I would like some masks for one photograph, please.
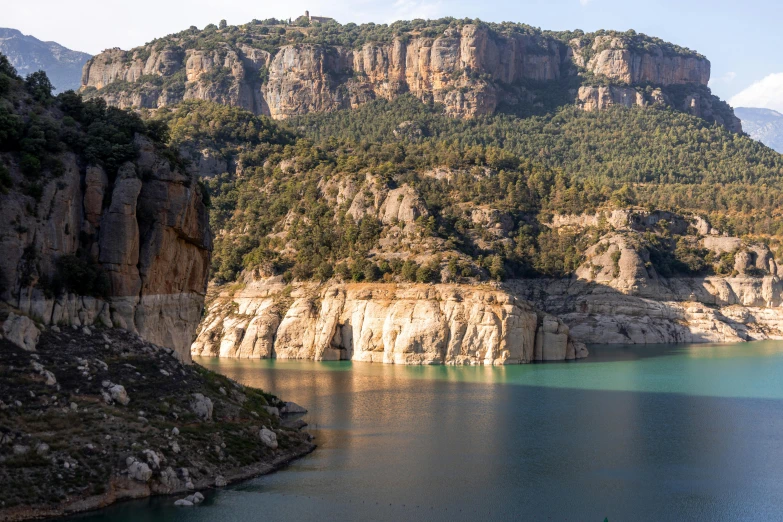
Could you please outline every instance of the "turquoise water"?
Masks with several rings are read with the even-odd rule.
[[[198,359],[198,363],[244,383],[270,390],[311,409],[305,417],[320,448],[283,471],[210,494],[202,507],[186,509],[173,507],[171,498],[128,502],[78,519],[95,521],[372,520],[605,520],[783,520],[783,341],[730,345],[592,346],[590,359],[577,362],[498,367],[415,367],[345,362],[332,363]]]

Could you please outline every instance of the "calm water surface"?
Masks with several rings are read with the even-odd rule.
[[[692,345],[593,347],[588,361],[501,367],[412,367],[344,362],[334,363],[197,359],[200,364],[252,386],[270,390],[311,410],[306,416],[319,448],[283,471],[209,494],[204,505],[196,508],[175,508],[170,498],[130,502],[77,518],[81,521],[251,521],[544,520],[582,521],[673,520],[734,521],[783,519],[783,342],[763,342],[737,345]]]

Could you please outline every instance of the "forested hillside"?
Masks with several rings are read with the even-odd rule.
[[[670,211],[685,216],[702,216],[716,229],[729,234],[763,237],[774,244],[783,232],[781,180],[783,160],[777,153],[746,137],[688,115],[665,109],[616,109],[594,113],[566,108],[548,116],[523,119],[502,114],[468,121],[445,117],[438,106],[424,104],[410,96],[391,101],[376,101],[355,110],[294,118],[282,125],[239,109],[202,102],[188,102],[173,110],[159,110],[157,117],[168,121],[173,142],[195,152],[197,162],[206,148],[213,160],[221,158],[220,168],[204,171],[211,194],[211,219],[217,237],[212,276],[218,281],[233,281],[243,268],[297,280],[339,278],[358,280],[452,280],[567,275],[579,267],[584,250],[609,230],[599,223],[581,230],[551,228],[552,216],[592,214],[626,208],[632,212]],[[692,231],[663,224],[642,237],[639,247],[659,253],[653,258],[664,275],[720,273],[727,264],[700,247]]]

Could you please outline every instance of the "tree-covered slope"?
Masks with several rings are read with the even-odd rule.
[[[523,118],[501,115],[463,121],[445,117],[437,106],[428,106],[408,96],[391,102],[376,101],[355,110],[290,119],[284,126],[240,110],[203,102],[191,102],[157,114],[167,121],[178,144],[199,151],[224,160],[218,169],[204,171],[212,197],[211,219],[217,234],[212,276],[218,281],[231,281],[244,269],[301,280],[337,277],[356,280],[463,280],[569,274],[579,266],[584,250],[608,231],[600,219],[580,230],[552,227],[553,216],[611,214],[612,209],[632,212],[671,211],[686,225],[649,230],[639,246],[660,253],[653,257],[663,273],[722,273],[721,260],[703,250],[687,224],[688,216],[704,216],[713,227],[730,234],[762,236],[775,245],[783,231],[780,182],[783,166],[781,156],[757,142],[694,117],[667,109],[616,109],[594,113],[567,108],[545,117]]]

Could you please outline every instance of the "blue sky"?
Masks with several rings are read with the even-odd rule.
[[[642,2],[630,2],[626,0],[524,0],[520,1],[406,0],[291,0],[283,2],[266,0],[218,2],[211,0],[135,0],[130,3],[125,0],[7,0],[14,5],[4,9],[0,25],[18,29],[42,39],[56,41],[71,48],[93,53],[115,46],[127,49],[163,35],[194,25],[201,27],[224,18],[231,24],[246,23],[252,19],[295,17],[309,9],[314,14],[334,17],[341,22],[367,22],[386,23],[397,19],[432,18],[447,16],[477,18],[498,22],[506,20],[526,23],[546,29],[634,29],[696,50],[707,56],[712,64],[712,89],[722,98],[729,99],[751,86],[738,99],[745,105],[763,104],[783,111],[783,2],[772,0],[649,0]]]

